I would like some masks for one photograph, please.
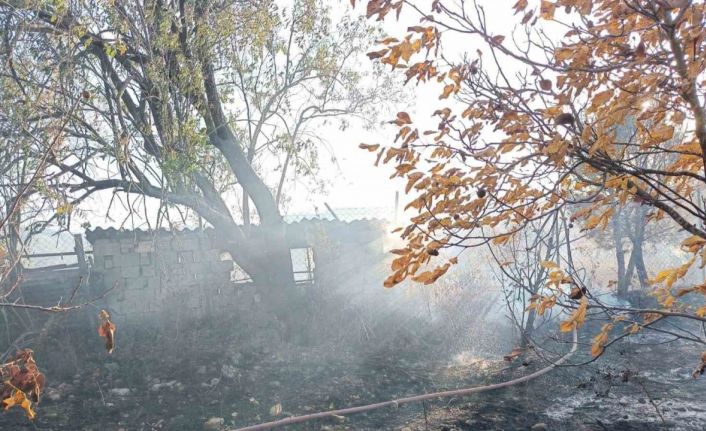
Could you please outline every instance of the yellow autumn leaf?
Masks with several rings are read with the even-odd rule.
[[[367,150],[371,152],[373,152],[377,150],[380,146],[379,144],[367,144],[361,143],[360,145],[359,143],[359,148]]]
[[[538,313],[541,316],[549,309],[553,307],[556,303],[557,299],[556,295],[551,295],[553,296],[543,298],[542,302],[539,304]]]
[[[33,410],[31,406],[31,401],[25,397],[24,401],[20,404],[21,408],[24,409],[28,419],[32,420],[35,418],[36,414]]]
[[[527,0],[518,0],[516,4],[513,7],[514,10],[515,8],[515,14],[526,9],[528,5],[528,4]]]
[[[542,0],[541,2],[540,11],[541,17],[546,20],[552,20],[554,16],[555,9],[555,5],[551,2],[547,0]]]
[[[66,204],[59,205],[56,209],[56,214],[59,216],[66,215],[70,213],[72,209],[72,205],[69,203],[64,203]]]
[[[13,392],[11,396],[3,400],[2,403],[4,405],[4,409],[7,410],[16,405],[19,406],[25,410],[27,417],[31,420],[35,418],[36,414],[31,407],[31,402],[26,396],[24,392],[16,389]]]
[[[635,334],[640,331],[641,328],[639,324],[638,323],[634,323],[628,327],[627,330],[630,334]]]
[[[654,282],[659,283],[660,283],[666,280],[670,275],[672,273],[676,270],[672,269],[667,269],[659,272],[657,274],[654,279]]]
[[[557,264],[551,261],[545,260],[544,260],[540,262],[541,266],[547,269],[558,269],[559,267]]]
[[[598,356],[603,353],[605,346],[607,343],[609,334],[613,327],[613,323],[607,323],[602,326],[600,331],[592,340],[591,354],[594,357]]]
[[[585,321],[586,316],[588,308],[588,299],[585,295],[582,299],[580,304],[576,311],[574,318],[578,326],[582,326]]]
[[[678,290],[677,293],[677,297],[681,297],[688,294],[693,292],[697,292],[706,295],[706,284],[699,284],[701,285],[697,285],[687,288],[683,288]]]
[[[556,60],[559,61],[564,61],[570,59],[574,52],[574,50],[570,48],[556,48],[554,51],[554,55]]]
[[[686,251],[694,253],[698,251],[706,245],[706,239],[705,239],[695,235],[688,238],[681,243],[681,248]]]
[[[601,217],[596,215],[589,217],[584,226],[584,229],[589,230],[594,229],[601,221]]]
[[[584,230],[592,230],[600,225],[604,231],[607,227],[609,222],[614,212],[614,207],[609,207],[608,209],[599,215],[593,215],[588,218],[584,226]]]
[[[576,324],[573,320],[568,320],[560,323],[560,331],[563,332],[568,332],[574,329]]]
[[[269,410],[269,414],[272,416],[276,416],[280,415],[282,411],[282,407],[281,403],[276,403],[276,404],[272,406]]]
[[[431,271],[426,271],[412,278],[412,280],[417,282],[424,283],[425,283],[430,280],[433,276],[433,272]]]
[[[444,99],[448,98],[455,88],[455,85],[453,84],[449,84],[445,86],[443,91],[441,95],[440,94],[439,99]]]
[[[666,269],[658,272],[654,279],[651,281],[654,283],[663,283],[668,287],[666,288],[671,288],[674,283],[685,276],[695,261],[697,255],[695,255],[684,264],[678,267]]]
[[[654,143],[661,143],[669,140],[673,138],[674,132],[674,127],[667,125],[661,125],[650,131],[649,132],[651,138]]]
[[[408,182],[405,188],[405,193],[409,193],[409,192],[417,181],[423,177],[425,175],[421,172],[415,172],[407,175]]]
[[[496,150],[493,148],[485,148],[487,149],[473,153],[473,157],[477,159],[492,157],[492,156],[496,155]]]
[[[581,300],[581,301],[578,307],[570,315],[568,320],[561,322],[560,327],[560,332],[568,332],[575,328],[582,326],[585,321],[588,307],[588,300],[585,295]]]
[[[592,110],[594,110],[604,105],[612,98],[613,94],[613,90],[607,90],[596,94],[593,98],[591,106]]]
[[[5,410],[8,410],[15,405],[21,403],[24,398],[24,393],[20,391],[16,390],[12,392],[11,396],[3,400],[2,403],[3,405]]]
[[[502,236],[495,237],[492,241],[493,244],[496,245],[502,245],[506,243],[510,240],[511,236],[509,235],[500,235]]]

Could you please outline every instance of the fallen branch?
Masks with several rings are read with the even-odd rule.
[[[233,431],[258,431],[271,429],[277,427],[310,421],[316,419],[348,415],[366,412],[386,407],[434,399],[467,395],[510,387],[522,383],[530,381],[547,373],[556,367],[562,364],[574,354],[578,346],[578,339],[577,330],[574,328],[573,335],[572,348],[568,353],[548,366],[530,374],[505,382],[483,386],[438,392],[402,398],[366,405],[291,417],[236,429]]]
[[[29,304],[19,303],[19,298],[13,302],[0,302],[0,308],[4,307],[26,309],[51,313],[60,313],[80,309],[93,304],[97,301],[104,298],[110,292],[118,286],[118,281],[112,287],[107,289],[97,296],[86,302],[78,304],[72,305],[69,303],[65,305],[59,304],[52,306],[44,306]],[[77,289],[74,289],[71,296],[72,301]],[[79,286],[83,278],[82,276],[79,282]]]

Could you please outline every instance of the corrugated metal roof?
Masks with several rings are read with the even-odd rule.
[[[185,228],[174,230],[163,228],[155,230],[137,229],[129,230],[110,228],[101,228],[99,227],[85,232],[86,239],[92,243],[96,240],[106,238],[111,238],[115,239],[124,238],[153,238],[157,236],[179,236],[195,234],[216,234],[216,229],[209,227],[204,229],[198,228]],[[328,230],[343,229],[365,225],[381,227],[388,222],[383,219],[360,219],[345,221],[317,218],[314,217],[310,218],[304,218],[297,221],[286,223],[287,229],[298,228],[303,230],[309,227],[323,227]],[[259,225],[254,225],[249,229],[259,230]]]

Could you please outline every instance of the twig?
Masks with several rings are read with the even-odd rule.
[[[428,422],[426,406],[424,401],[422,401],[423,412],[424,414],[425,427],[425,431],[428,431]]]
[[[54,137],[39,161],[38,167],[32,175],[28,182],[24,185],[17,195],[4,218],[0,219],[0,229],[4,226],[17,210],[24,196],[38,179],[40,174],[40,173],[51,157],[54,157],[54,147],[56,147],[60,140],[66,127],[70,120],[73,113],[80,102],[80,98],[77,98],[72,105],[66,117],[59,128],[59,130]]]
[[[428,400],[439,398],[462,396],[510,387],[522,383],[530,381],[547,373],[570,358],[576,352],[578,345],[578,340],[577,329],[573,330],[573,344],[571,350],[557,361],[533,373],[505,382],[476,387],[445,391],[419,395],[391,400],[360,406],[290,417],[276,421],[268,422],[236,429],[233,431],[259,431],[328,417],[348,415],[366,412],[390,406],[397,406],[403,404]]]
[[[5,362],[6,358],[11,354],[13,350],[20,350],[19,343],[28,337],[37,333],[35,332],[29,331],[22,334],[13,341],[9,347],[0,357],[0,362],[4,365],[8,365]]]
[[[336,221],[340,221],[339,217],[337,215],[333,210],[328,204],[329,203],[324,202],[324,204],[327,209]]]
[[[110,288],[105,290],[103,293],[87,302],[75,305],[63,305],[59,304],[49,307],[30,304],[22,304],[15,302],[0,302],[0,307],[19,308],[54,313],[59,313],[79,309],[88,305],[92,305],[94,302],[103,298],[111,291],[117,287],[118,283],[117,282]]]
[[[68,302],[69,304],[72,303],[74,298],[76,294],[80,288],[84,279],[83,275],[81,275],[76,286],[73,290]]]
[[[96,382],[100,393],[103,404],[105,407],[106,403],[105,400],[104,395],[99,382]]]
[[[17,277],[17,278],[13,285],[8,291],[0,295],[0,299],[3,299],[9,297],[20,285],[23,280],[23,276],[21,275]],[[4,280],[5,278],[5,274],[3,274],[3,275],[0,279],[0,280]]]
[[[647,390],[643,382],[640,378],[636,379],[636,380],[646,395],[650,403],[654,408],[662,423],[666,428],[667,426],[665,419],[660,410],[658,406]]]

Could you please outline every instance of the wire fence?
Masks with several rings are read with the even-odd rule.
[[[288,215],[284,217],[285,221],[289,223],[296,222],[307,219],[334,220],[339,220],[345,222],[349,222],[357,220],[368,220],[375,219],[391,221],[395,220],[397,216],[395,206],[385,207],[352,207],[330,208],[325,205],[320,208],[316,207],[314,212],[308,213],[301,213]]]
[[[294,248],[290,250],[292,262],[294,279],[296,283],[308,283],[314,281],[314,272],[315,266],[313,254],[313,250],[310,246],[305,248]]]
[[[77,263],[76,244],[73,232],[44,232],[31,235],[25,245],[22,263],[23,267],[30,269],[61,265],[72,265]],[[604,237],[602,243],[590,242],[578,247],[574,254],[575,259],[584,272],[587,281],[596,287],[608,291],[616,284],[617,264],[615,247]],[[680,266],[689,260],[692,255],[680,249],[680,244],[684,237],[678,230],[671,230],[648,239],[644,242],[643,255],[649,277],[653,278],[661,270]],[[292,214],[285,216],[285,221],[291,223],[309,219],[349,222],[357,220],[382,220],[401,224],[405,224],[405,215],[400,215],[395,206],[359,207],[342,207],[332,208],[324,204],[309,213]],[[296,282],[312,282],[315,265],[311,248],[299,248],[290,250]],[[464,253],[471,265],[475,265],[475,271],[470,272],[478,275],[483,272],[483,277],[475,282],[485,284],[495,280],[491,273],[480,268],[487,268],[491,263],[485,258],[481,259],[479,250]],[[679,284],[702,283],[706,278],[706,270],[694,265]],[[251,281],[245,272],[236,268],[233,279],[239,281]],[[639,287],[639,280],[635,271],[630,286]],[[624,249],[626,264],[630,257],[631,250],[629,244]],[[90,244],[83,238],[83,248],[90,257]]]
[[[645,267],[649,281],[654,279],[659,271],[680,267],[689,261],[694,255],[681,249],[680,244],[684,237],[675,231],[670,234],[643,243],[642,252]],[[609,290],[617,285],[617,278],[618,268],[616,247],[610,243],[611,247],[597,248],[599,247],[578,249],[574,256],[578,266],[586,272],[586,278],[594,287]],[[691,267],[684,277],[675,283],[675,288],[685,285],[702,284],[706,276],[706,269],[702,268],[697,264]],[[629,268],[632,252],[631,246],[624,245],[623,252],[625,266]],[[640,288],[639,276],[635,268],[628,283],[631,288]]]
[[[581,240],[576,243],[576,250],[572,252],[577,264],[589,285],[607,294],[612,294],[617,287],[618,267],[615,244],[611,240],[610,229],[601,233],[601,240]],[[649,281],[654,279],[659,272],[665,269],[676,268],[687,263],[693,255],[681,249],[680,245],[688,235],[675,227],[669,227],[665,225],[647,235],[644,240],[642,254]],[[324,205],[323,209],[311,214],[299,214],[289,216],[288,221],[294,221],[310,218],[329,220],[337,219],[345,222],[368,219],[379,219],[405,226],[410,214],[403,214],[396,206],[376,207],[329,208]],[[473,249],[464,251],[462,259],[471,269],[457,269],[457,273],[463,273],[467,283],[498,287],[496,274],[489,268],[494,264],[483,246],[483,250]],[[675,288],[703,283],[706,279],[706,269],[697,264],[692,266],[685,276],[676,283]],[[640,282],[638,272],[634,270],[628,284],[631,290],[643,288]],[[632,250],[629,241],[625,240],[623,247],[625,266],[629,264]],[[578,232],[576,236],[584,236]],[[452,285],[458,284],[455,280]]]
[[[59,265],[72,265],[78,263],[78,258],[76,254],[76,239],[73,233],[64,231],[60,232],[54,232],[46,231],[41,233],[32,234],[24,244],[24,250],[23,257],[21,261],[23,267],[29,269],[41,268]],[[91,253],[90,244],[82,235],[82,241],[85,253]]]

